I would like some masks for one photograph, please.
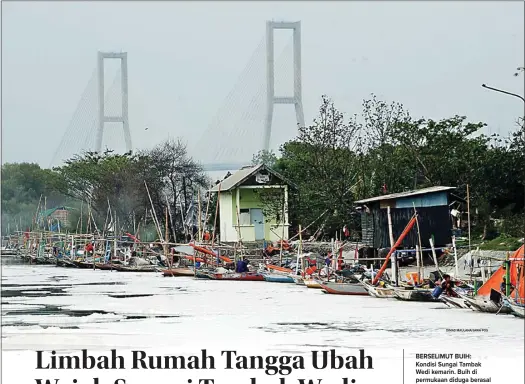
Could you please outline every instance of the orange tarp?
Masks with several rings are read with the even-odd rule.
[[[201,263],[205,262],[205,260],[201,258],[197,257],[196,259],[194,256],[187,256],[189,255],[183,257],[187,258],[185,259],[191,260],[197,262],[201,262]]]
[[[273,265],[269,264],[265,266],[269,269],[278,271],[282,272],[291,273],[293,272],[293,270],[286,268]]]
[[[510,296],[514,298],[517,292],[519,299],[523,300],[525,298],[524,263],[524,253],[525,245],[523,245],[509,258],[510,262],[510,275],[511,285],[518,288],[518,292],[512,291]],[[505,274],[505,270],[502,265],[478,290],[477,295],[482,296],[489,296],[492,288],[493,289],[499,292],[503,277]]]

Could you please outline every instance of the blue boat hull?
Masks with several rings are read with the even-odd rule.
[[[289,276],[269,275],[264,275],[264,280],[268,282],[285,283],[295,283],[294,279],[293,278]]]

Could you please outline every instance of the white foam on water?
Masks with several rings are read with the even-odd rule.
[[[310,350],[336,348],[339,353],[352,353],[358,348],[365,348],[382,369],[356,373],[357,384],[379,382],[401,374],[403,348],[408,360],[416,353],[469,353],[485,362],[487,369],[497,372],[498,364],[523,367],[524,347],[524,321],[508,315],[496,315],[449,308],[439,303],[402,302],[397,300],[331,295],[297,285],[259,282],[223,282],[180,277],[164,277],[156,273],[127,273],[60,268],[44,266],[4,266],[2,284],[13,285],[4,289],[10,293],[2,298],[3,306],[2,348],[6,377],[11,377],[27,360],[33,368],[36,350],[77,351],[83,348],[93,351],[106,351],[114,347],[120,352],[143,349],[154,355],[197,352],[201,349],[236,349],[245,354],[308,354]],[[197,379],[198,374],[176,372],[176,381],[169,371],[156,371],[154,376],[146,370],[125,374],[128,384],[152,381],[159,383],[187,383],[187,378]],[[261,372],[215,371],[212,376],[217,379],[216,383],[249,383],[249,377],[261,377],[259,384],[279,384],[276,378],[260,376]],[[118,373],[99,372],[80,377],[107,377],[110,384],[118,378]],[[488,329],[488,332],[447,332],[448,328]],[[26,380],[4,381],[10,383],[35,382],[35,372],[30,368]],[[523,382],[523,369],[519,369],[511,375],[516,382]],[[70,383],[75,374],[68,372],[61,376],[64,383]],[[17,284],[36,293],[25,297]],[[492,383],[504,383],[503,379],[494,376]],[[334,378],[341,382],[341,373],[336,372]],[[406,376],[406,383],[415,381]],[[321,377],[328,379],[333,372]],[[402,381],[389,380],[392,384]],[[138,297],[132,295],[152,295]]]

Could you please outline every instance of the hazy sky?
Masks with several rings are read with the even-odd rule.
[[[47,167],[56,152],[96,65],[96,51],[128,51],[130,124],[134,148],[148,148],[169,137],[182,137],[193,147],[197,142],[204,161],[217,151],[219,140],[227,137],[231,148],[250,148],[233,156],[243,156],[261,144],[264,110],[264,94],[249,95],[264,87],[264,50],[259,49],[257,76],[259,83],[251,82],[240,98],[258,100],[250,107],[258,110],[247,118],[238,111],[231,112],[244,128],[243,119],[250,119],[259,133],[237,127],[240,136],[228,135],[228,123],[213,125],[215,133],[208,133],[215,114],[226,115],[225,100],[265,34],[265,21],[270,20],[302,21],[303,102],[307,125],[316,114],[322,93],[331,96],[339,109],[349,114],[360,113],[362,99],[374,93],[385,100],[402,102],[412,115],[438,119],[458,114],[467,116],[470,120],[487,122],[492,132],[505,133],[515,128],[514,122],[524,111],[523,103],[518,99],[488,91],[480,87],[484,83],[520,94],[524,94],[524,77],[513,77],[516,67],[524,65],[524,2],[430,2],[246,2],[92,2],[50,3],[40,2],[2,3],[2,162],[33,161]],[[272,138],[273,148],[293,137],[296,131],[294,107],[288,105],[276,107]],[[115,130],[112,141],[120,139],[119,149],[123,148],[123,137]],[[92,114],[83,118],[90,121],[97,117]],[[82,139],[70,145],[82,146]]]

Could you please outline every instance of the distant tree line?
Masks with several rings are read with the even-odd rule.
[[[388,193],[393,193],[439,185],[457,187],[453,194],[466,200],[466,189],[469,184],[471,210],[474,229],[481,238],[498,233],[510,236],[524,237],[525,219],[524,211],[525,193],[524,181],[525,169],[525,130],[522,117],[507,137],[483,134],[482,130],[487,124],[469,122],[462,115],[439,120],[413,119],[400,103],[389,104],[372,95],[371,99],[364,101],[362,113],[346,120],[330,98],[323,96],[318,116],[309,127],[300,127],[297,137],[281,145],[279,155],[263,151],[254,156],[253,163],[266,163],[298,186],[289,199],[290,218],[293,226],[307,225],[321,217],[315,227],[322,227],[325,235],[332,236],[345,225],[355,232],[360,230],[360,218],[353,205],[356,200]],[[263,196],[266,214],[277,215],[282,203],[273,196]]]
[[[360,219],[354,207],[354,201],[386,193],[392,193],[438,185],[458,187],[453,194],[464,199],[468,183],[474,229],[480,237],[486,237],[495,231],[506,235],[522,237],[524,229],[525,129],[522,116],[507,137],[482,134],[485,123],[467,121],[466,117],[458,116],[437,120],[423,118],[414,119],[400,103],[387,103],[373,96],[364,101],[361,112],[347,118],[337,109],[330,98],[323,96],[318,116],[311,125],[299,128],[298,136],[280,146],[279,154],[262,151],[254,156],[253,164],[266,163],[298,187],[291,190],[289,198],[289,216],[293,227],[305,226],[315,221],[313,228],[321,228],[324,236],[331,237],[345,225],[355,233],[360,230]],[[167,209],[170,241],[187,239],[195,230],[191,224],[197,216],[197,193],[201,194],[201,216],[208,212],[207,222],[210,227],[214,223],[216,197],[211,197],[209,205],[205,193],[211,183],[197,160],[189,156],[185,145],[179,140],[168,140],[149,150],[123,154],[86,152],[73,157],[55,169],[42,169],[37,164],[19,163],[2,165],[2,233],[35,227],[37,206],[51,208],[64,204],[74,208],[70,216],[70,231],[88,227],[88,217],[101,232],[110,228],[138,233],[151,240],[160,236],[153,224],[156,218],[163,229]],[[282,196],[264,189],[260,192],[266,216],[282,217]]]
[[[2,166],[2,227],[5,234],[8,224],[12,232],[19,226],[21,231],[36,227],[37,206],[44,207],[42,196],[46,197],[47,209],[66,204],[74,209],[70,216],[70,231],[78,231],[81,214],[83,209],[82,226],[85,230],[89,226],[100,231],[114,230],[140,233],[152,240],[165,236],[164,230],[167,212],[168,216],[169,239],[173,241],[178,235],[180,241],[194,233],[191,223],[197,214],[197,208],[194,204],[198,191],[209,188],[209,181],[200,165],[188,155],[186,147],[181,141],[168,140],[150,150],[133,153],[116,154],[109,150],[103,153],[88,152],[77,155],[66,161],[64,165],[50,170],[41,168],[36,164],[6,164]],[[163,230],[161,234],[156,230],[155,219]]]

